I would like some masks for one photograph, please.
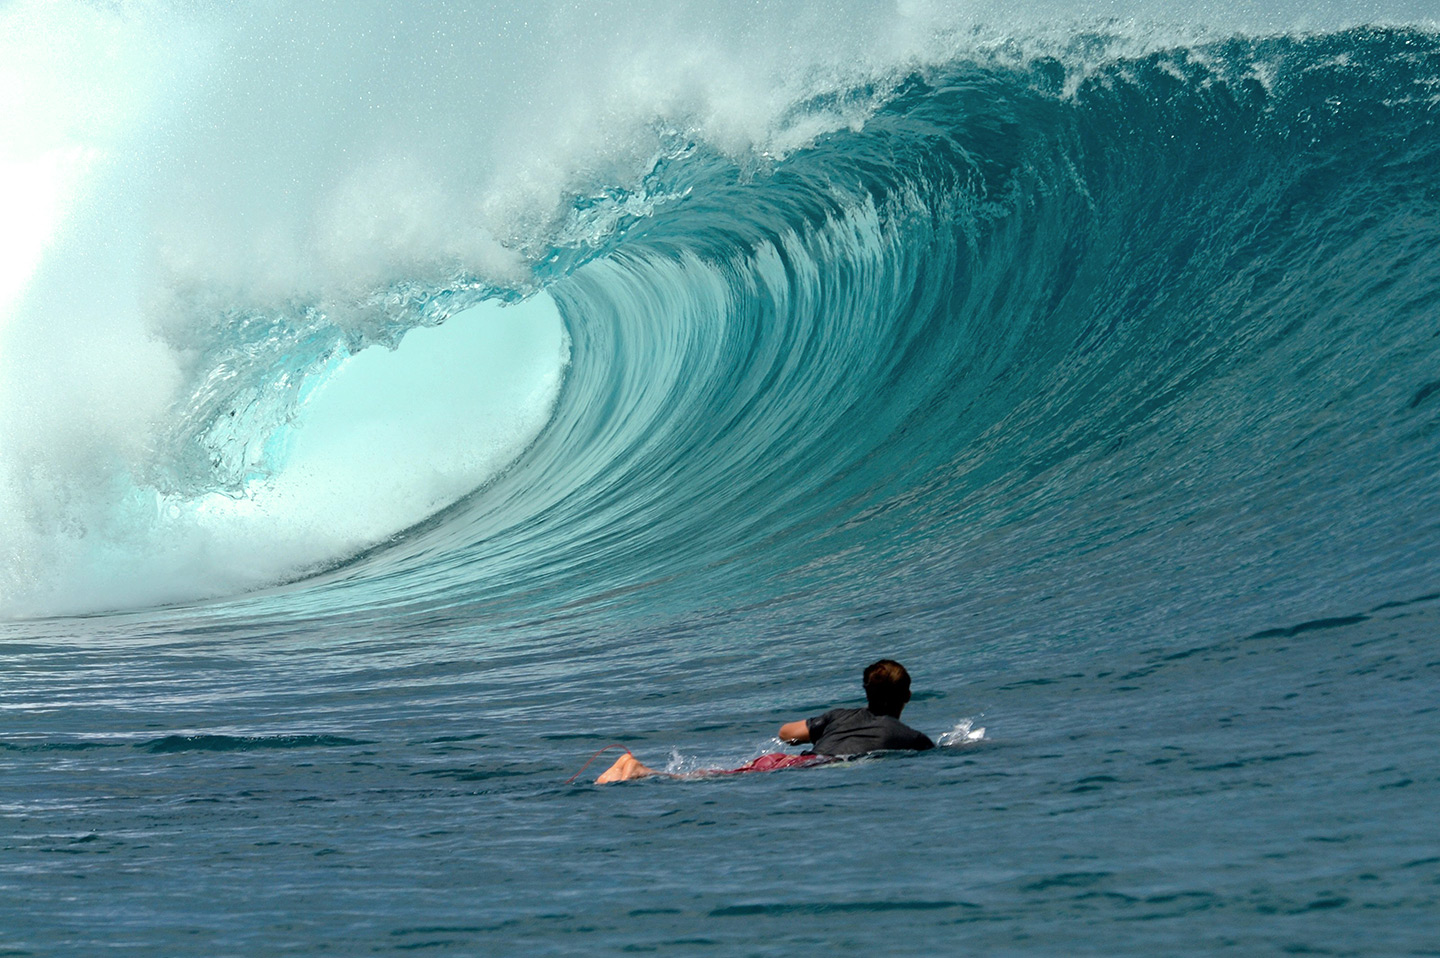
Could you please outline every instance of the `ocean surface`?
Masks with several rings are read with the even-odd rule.
[[[1440,955],[1440,65],[1440,29],[1423,8],[1327,5],[1167,23],[1137,8],[991,11],[940,3],[487,5],[86,3],[19,0],[0,9],[0,355],[0,955],[469,955]],[[732,767],[777,748],[780,723],[861,702],[860,669],[880,656],[907,664],[916,694],[904,717],[945,747],[767,774],[590,785],[618,745],[673,773]]]

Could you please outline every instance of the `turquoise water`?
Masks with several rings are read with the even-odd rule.
[[[128,135],[163,173],[138,191],[125,151],[100,156],[6,317],[0,696],[0,954],[262,954],[319,952],[855,954],[1436,954],[1440,859],[1434,854],[1440,539],[1440,37],[1426,27],[1214,34],[1184,42],[1115,22],[999,40],[981,31],[923,32],[922,52],[795,82],[761,105],[734,92],[641,117],[564,181],[555,210],[470,157],[469,133],[352,171],[306,153],[272,193],[236,175],[204,129],[244,150],[252,122],[209,113],[274,78],[191,87],[213,64],[175,65]],[[720,780],[565,785],[596,749],[616,742],[673,771],[735,765],[773,749],[779,723],[859,701],[859,669],[882,654],[905,661],[916,682],[906,722],[956,743],[932,752]],[[102,261],[121,273],[139,311],[56,320],[78,281],[67,265]],[[326,88],[323,55],[275,110],[344,105],[358,75]],[[226,264],[248,229],[281,246],[298,221],[293,256]],[[249,22],[233,42],[180,18],[238,63],[271,34]],[[390,84],[377,102],[425,105],[434,91]],[[119,235],[135,243],[135,266],[95,258]],[[509,182],[522,212],[479,204]]]

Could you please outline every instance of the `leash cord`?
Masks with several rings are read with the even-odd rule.
[[[587,762],[569,779],[564,784],[568,785],[573,783],[599,756],[610,749],[619,748],[625,749],[626,754],[632,754],[628,748],[621,744],[616,743],[607,746],[595,752]]]

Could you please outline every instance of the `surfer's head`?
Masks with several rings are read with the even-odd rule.
[[[863,672],[863,682],[868,702],[869,711],[877,715],[886,715],[898,718],[910,698],[910,676],[903,666],[894,660],[882,659],[868,666]]]

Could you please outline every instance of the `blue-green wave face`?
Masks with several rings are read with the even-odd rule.
[[[284,167],[312,206],[266,201],[277,264],[246,257],[255,245],[177,241],[179,212],[245,219],[234,177],[202,140],[154,148],[164,170],[205,174],[143,184],[136,209],[93,216],[61,241],[12,308],[11,354],[55,357],[55,340],[26,337],[75,290],[61,280],[99,240],[134,239],[144,261],[123,271],[142,332],[78,350],[152,370],[143,385],[86,372],[87,402],[128,400],[136,415],[86,413],[63,425],[82,451],[59,458],[7,406],[7,502],[6,611],[21,616],[218,598],[217,612],[249,615],[446,609],[470,617],[639,617],[743,608],[783,621],[872,612],[946,621],[1002,603],[1017,634],[1042,619],[1053,634],[1119,617],[1131,624],[1245,620],[1258,607],[1354,606],[1423,592],[1440,559],[1434,525],[1440,495],[1440,35],[1410,28],[1138,38],[1113,26],[998,40],[976,27],[930,34],[922,50],[823,76],[812,61],[747,130],[673,94],[571,170],[431,169],[426,150],[377,149],[357,167]],[[91,191],[117,190],[133,172],[99,163]]]
[[[1303,39],[1239,40],[1115,61],[1081,76],[1060,57],[1010,67],[961,61],[909,78],[858,131],[837,133],[757,174],[696,154],[665,170],[655,187],[686,196],[632,225],[615,247],[549,286],[574,341],[572,365],[554,418],[514,470],[424,531],[356,568],[333,601],[373,601],[375,572],[384,571],[388,599],[523,607],[791,605],[932,608],[994,601],[995,593],[1064,596],[1071,615],[1106,609],[1141,618],[1203,617],[1225,595],[1228,615],[1323,594],[1343,605],[1420,587],[1434,574],[1437,486],[1434,384],[1440,377],[1435,331],[1440,301],[1440,141],[1435,104],[1440,45],[1432,34],[1367,30]]]

